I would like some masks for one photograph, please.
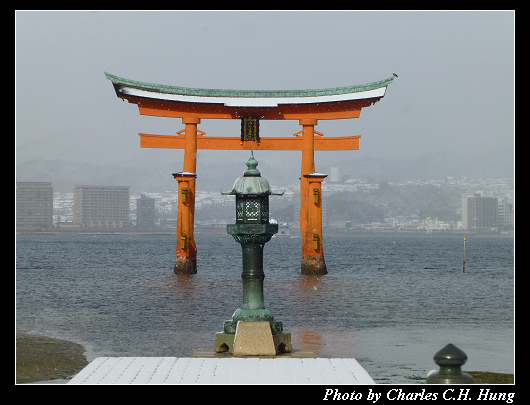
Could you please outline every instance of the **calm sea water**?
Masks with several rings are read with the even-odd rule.
[[[320,357],[355,357],[378,383],[422,383],[429,370],[437,368],[432,359],[435,352],[451,342],[467,353],[469,359],[463,370],[514,373],[514,239],[499,237],[468,237],[466,244],[466,273],[462,272],[463,237],[459,236],[350,235],[346,236],[325,235],[325,256],[329,274],[318,277],[300,275],[300,238],[272,239],[265,247],[265,304],[291,334],[294,348],[313,350]],[[173,275],[175,235],[19,235],[16,239],[16,325],[19,329],[85,344],[88,361],[101,356],[165,356],[190,357],[194,348],[213,348],[214,334],[241,304],[241,247],[228,235],[197,235],[198,273],[189,277]]]

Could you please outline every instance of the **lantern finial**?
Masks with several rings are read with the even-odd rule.
[[[247,160],[246,165],[247,165],[247,169],[244,173],[244,177],[256,177],[260,176],[260,173],[258,169],[256,169],[258,162],[254,157],[253,154],[253,150],[251,150],[251,157]]]

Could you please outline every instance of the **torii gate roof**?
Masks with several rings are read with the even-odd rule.
[[[187,115],[193,115],[203,118],[235,118],[246,115],[261,115],[265,119],[297,119],[305,117],[310,113],[316,119],[357,118],[362,107],[369,106],[384,96],[388,85],[393,81],[394,77],[375,82],[354,86],[320,89],[298,90],[240,90],[189,88],[149,83],[122,78],[105,72],[106,77],[113,83],[117,96],[139,105],[140,114],[181,117]],[[357,114],[346,113],[357,110]]]

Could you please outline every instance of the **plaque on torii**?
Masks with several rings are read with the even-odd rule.
[[[173,175],[179,183],[176,260],[174,269],[175,273],[195,273],[197,251],[193,235],[194,217],[197,149],[230,150],[302,150],[300,185],[301,208],[300,213],[300,226],[302,243],[301,274],[327,274],[323,248],[321,183],[326,176],[315,172],[314,150],[359,150],[359,136],[326,137],[314,129],[319,120],[358,118],[362,108],[370,106],[384,97],[386,89],[396,75],[380,81],[356,86],[306,90],[235,90],[190,88],[155,84],[129,80],[105,73],[106,77],[112,82],[117,96],[131,103],[137,104],[141,115],[181,118],[185,128],[174,135],[160,135],[140,133],[140,147],[147,148],[184,149],[183,171]],[[196,128],[202,119],[241,119],[241,135],[237,137],[221,137],[209,136]],[[298,120],[303,129],[292,137],[259,137],[259,124],[260,120]]]

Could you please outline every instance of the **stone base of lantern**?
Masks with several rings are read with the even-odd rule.
[[[214,351],[218,353],[227,352],[237,356],[273,356],[278,353],[288,353],[292,351],[291,337],[291,333],[273,333],[274,329],[270,322],[246,322],[238,321],[235,333],[217,332],[215,342]],[[226,330],[226,324],[232,321],[228,321],[224,324]],[[282,322],[271,322],[277,324]]]

